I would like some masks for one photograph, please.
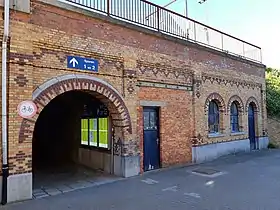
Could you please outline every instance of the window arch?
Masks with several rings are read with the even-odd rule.
[[[248,112],[249,107],[250,103],[254,108],[254,112],[259,112],[260,110],[260,108],[257,100],[255,99],[257,98],[251,97],[247,100],[246,105],[246,112]]]
[[[209,102],[208,113],[208,129],[209,133],[218,133],[220,129],[220,112],[219,107],[216,101],[214,100],[213,100]]]
[[[238,105],[236,101],[232,102],[230,109],[230,120],[231,128],[231,132],[237,132],[241,131],[239,129],[239,114]]]
[[[238,110],[240,114],[244,112],[244,105],[242,100],[238,95],[234,95],[232,96],[231,96],[228,102],[227,107],[227,112],[230,113],[232,103],[235,102],[238,108]]]
[[[204,109],[206,115],[208,112],[210,101],[215,100],[215,101],[217,104],[219,108],[219,112],[224,112],[226,108],[225,103],[221,95],[215,92],[213,93],[211,93],[207,98],[205,102]]]

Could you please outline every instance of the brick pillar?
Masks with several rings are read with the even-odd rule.
[[[11,44],[9,56],[8,83],[8,149],[9,147],[8,156],[9,169],[8,186],[8,202],[19,200],[32,198],[32,138],[33,126],[35,122],[31,119],[32,124],[26,124],[27,120],[23,120],[17,113],[17,107],[20,102],[26,100],[32,100],[33,84],[33,57],[32,42],[30,42],[30,32],[28,28],[21,24],[13,21],[11,21]],[[24,141],[20,141],[20,136],[23,137]]]

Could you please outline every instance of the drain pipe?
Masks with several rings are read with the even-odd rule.
[[[7,145],[7,45],[9,34],[9,0],[5,0],[4,3],[4,31],[2,43],[2,162],[2,202],[1,202],[4,206],[7,202],[7,186],[8,172],[9,174],[8,167],[8,160],[7,156],[8,152]]]

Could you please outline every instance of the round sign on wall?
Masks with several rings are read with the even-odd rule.
[[[34,102],[32,101],[25,101],[21,102],[18,106],[18,111],[19,115],[23,118],[31,118],[36,114],[37,110],[37,108]]]

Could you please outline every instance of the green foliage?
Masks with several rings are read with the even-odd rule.
[[[271,142],[270,141],[267,148],[269,149],[273,149],[277,148],[277,146]]]
[[[267,68],[266,71],[266,79],[267,103],[267,107],[268,115],[276,117],[280,117],[280,70],[269,68]]]

